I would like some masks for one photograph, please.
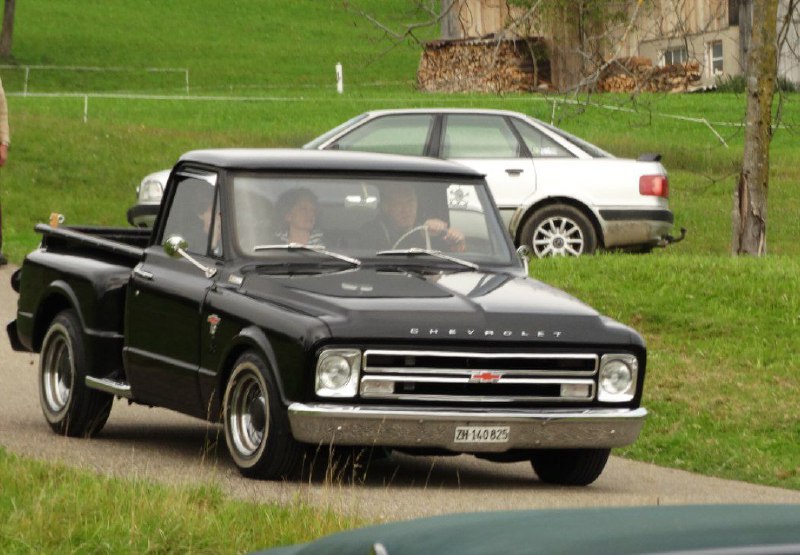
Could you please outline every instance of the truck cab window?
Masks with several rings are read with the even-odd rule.
[[[211,254],[221,255],[220,226],[219,218],[215,206],[216,187],[204,179],[189,177],[177,183],[175,192],[162,237],[162,243],[172,236],[179,235],[188,242],[187,251],[194,254],[208,255],[211,248]]]

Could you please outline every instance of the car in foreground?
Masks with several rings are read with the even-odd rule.
[[[91,436],[101,432],[116,397],[222,423],[230,456],[245,476],[278,480],[296,473],[309,450],[319,446],[387,447],[415,454],[468,453],[494,461],[529,461],[541,481],[584,486],[600,476],[612,449],[636,441],[648,412],[641,406],[647,352],[641,335],[565,294],[529,277],[525,260],[516,255],[482,175],[464,166],[434,159],[364,153],[299,150],[224,149],[187,152],[171,172],[153,230],[36,226],[44,238],[11,279],[20,295],[16,319],[7,328],[14,349],[39,352],[39,400],[46,420],[58,435]]]
[[[609,507],[585,509],[533,510],[454,514],[366,527],[334,534],[309,543],[258,551],[263,555],[315,555],[342,554],[413,555],[428,553],[444,555],[483,554],[561,554],[634,555],[656,554],[709,555],[795,555],[800,552],[800,505],[698,505],[694,506]]]
[[[517,112],[493,110],[439,109],[372,110],[357,116],[306,144],[305,149],[363,151],[425,156],[457,161],[485,175],[504,221],[516,245],[527,245],[536,257],[589,254],[600,248],[646,251],[681,240],[671,235],[674,217],[669,208],[669,187],[668,176],[657,155],[644,155],[638,160],[620,159],[587,142],[544,122]],[[147,176],[138,189],[138,204],[128,212],[132,225],[150,225],[158,209],[158,183],[165,184],[168,170]],[[139,217],[133,218],[131,211],[136,211]]]

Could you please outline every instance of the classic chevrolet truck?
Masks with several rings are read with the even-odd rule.
[[[634,442],[648,412],[640,407],[647,355],[641,336],[564,293],[528,277],[527,258],[515,252],[481,174],[447,161],[363,153],[244,149],[189,151],[173,168],[154,230],[36,226],[43,239],[11,279],[19,297],[17,317],[6,330],[14,349],[39,352],[39,394],[44,417],[57,434],[92,437],[105,425],[115,397],[221,422],[231,457],[244,476],[272,479],[292,476],[311,447],[386,447],[415,454],[468,453],[494,461],[529,461],[541,481],[585,486],[600,476],[612,448]]]

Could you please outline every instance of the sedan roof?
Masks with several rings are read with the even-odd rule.
[[[475,114],[498,115],[506,115],[534,119],[523,113],[515,111],[480,108],[404,108],[400,109],[386,109],[372,110],[365,112],[371,115],[404,114],[426,114],[430,113],[453,114]]]

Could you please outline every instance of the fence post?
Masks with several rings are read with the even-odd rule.
[[[87,124],[88,118],[88,95],[84,95],[84,107],[83,122]]]

